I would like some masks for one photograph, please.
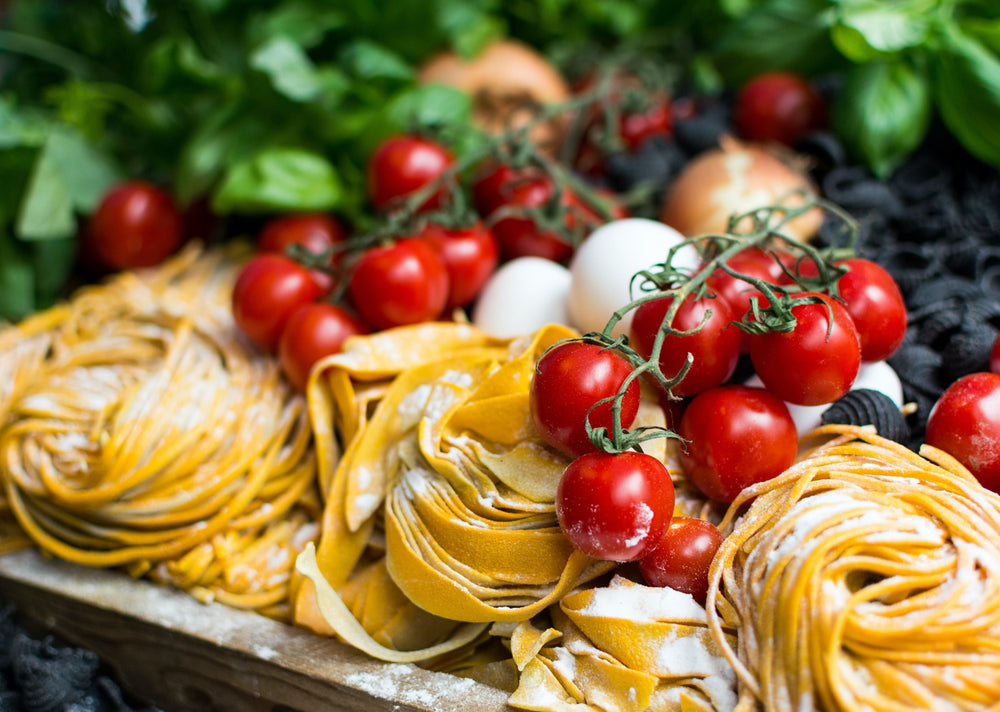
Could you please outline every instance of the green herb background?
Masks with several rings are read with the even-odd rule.
[[[240,217],[309,209],[336,211],[357,222],[365,219],[363,164],[377,141],[392,132],[418,128],[450,132],[460,150],[469,139],[470,100],[454,90],[417,85],[415,68],[432,53],[449,47],[469,56],[494,37],[512,36],[530,43],[564,66],[582,49],[642,48],[679,69],[694,92],[733,90],[755,73],[785,67],[813,76],[836,74],[844,79],[833,109],[833,127],[854,156],[884,179],[923,141],[932,121],[940,119],[973,156],[1000,167],[1000,4],[995,0],[701,0],[689,3],[648,0],[280,0],[17,0],[0,4],[0,319],[17,320],[60,299],[73,283],[81,225],[107,188],[119,179],[140,177],[169,186],[184,206],[203,203],[238,226]]]

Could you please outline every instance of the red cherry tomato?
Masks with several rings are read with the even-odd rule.
[[[546,442],[567,455],[574,457],[593,451],[594,447],[586,435],[585,424],[589,412],[589,422],[592,428],[605,427],[610,433],[613,425],[612,403],[609,401],[591,409],[597,401],[616,395],[633,369],[624,357],[597,344],[573,341],[559,345],[545,353],[537,364],[530,388],[530,407],[535,427]],[[629,428],[637,414],[640,396],[638,380],[633,380],[623,396],[620,417],[622,427]]]
[[[511,215],[497,219],[492,228],[500,248],[501,257],[504,261],[527,256],[541,257],[557,262],[565,261],[572,255],[574,248],[570,235],[576,223],[572,213],[568,212],[563,222],[564,232],[540,228],[535,219],[523,212],[532,209],[540,209],[552,200],[555,190],[551,180],[543,177],[526,180],[518,180],[506,190],[507,200],[498,210],[511,211]],[[560,205],[568,211],[578,206],[578,202],[569,190],[564,190],[560,199]]]
[[[657,544],[669,526],[674,508],[674,489],[669,473],[664,465],[652,456],[631,451],[615,454],[595,451],[579,457],[568,466],[559,483],[556,499],[556,513],[563,531],[574,546],[592,558],[623,562],[641,559]]]
[[[509,199],[509,191],[520,182],[541,177],[539,173],[532,169],[516,170],[508,165],[501,163],[488,163],[479,170],[472,183],[471,189],[474,206],[481,217],[487,218],[497,209],[506,203]]]
[[[817,303],[799,304],[791,309],[797,324],[791,332],[772,332],[750,336],[750,355],[755,371],[767,389],[787,402],[800,405],[818,405],[833,402],[847,393],[859,373],[861,361],[861,348],[859,336],[850,315],[842,302],[817,293],[805,292],[798,296],[809,296],[817,299]]]
[[[624,151],[635,153],[650,139],[657,136],[668,137],[673,133],[673,112],[670,98],[665,92],[645,93],[640,106],[622,106],[617,125],[617,135]],[[597,108],[586,130],[585,136],[580,146],[575,164],[578,170],[589,175],[599,175],[605,168],[605,157],[599,140],[593,134],[605,131],[606,121],[602,118],[603,109]],[[621,103],[621,97],[613,96],[611,100]]]
[[[331,216],[323,213],[298,213],[277,217],[266,223],[259,234],[257,246],[260,252],[270,252],[285,253],[293,245],[297,245],[312,255],[322,255],[347,239],[347,232],[340,222]]]
[[[279,341],[278,353],[283,370],[290,382],[300,390],[305,390],[312,367],[324,357],[340,352],[345,341],[352,336],[369,333],[367,327],[343,308],[326,302],[312,302],[300,306],[289,315]]]
[[[387,209],[397,201],[439,179],[454,163],[454,156],[445,146],[426,138],[408,135],[399,135],[388,138],[378,146],[369,161],[367,168],[367,189],[372,205],[379,210]],[[447,190],[443,186],[418,207],[423,211],[442,207]]]
[[[726,261],[726,265],[736,272],[776,285],[788,284],[789,280],[782,268],[782,258],[788,259],[783,255],[767,251],[755,246],[751,246],[738,252]],[[731,275],[719,267],[706,279],[706,286],[729,303],[734,321],[741,321],[751,309],[751,296],[761,297],[761,292],[749,282]],[[749,335],[740,330],[741,350],[746,353],[749,349]]]
[[[908,321],[906,304],[897,283],[888,271],[876,263],[863,258],[850,258],[834,263],[838,266],[846,266],[850,270],[839,279],[837,284],[839,296],[843,299],[857,329],[861,344],[862,360],[870,362],[884,360],[895,353],[905,337]]]
[[[827,120],[827,109],[825,100],[809,82],[797,74],[786,72],[769,72],[753,78],[740,89],[734,104],[734,123],[741,136],[752,141],[775,141],[792,146],[807,133],[824,128]]]
[[[390,246],[374,246],[364,251],[353,268],[349,284],[349,293],[362,318],[377,329],[383,329],[437,319],[443,313],[448,295],[448,273],[440,258],[428,244],[416,238],[401,239]]]
[[[985,488],[1000,493],[1000,375],[988,372],[965,375],[947,388],[932,409],[928,418],[925,441],[930,445],[949,453],[965,466]]]
[[[275,349],[288,318],[299,306],[312,302],[323,294],[324,290],[309,270],[288,257],[276,254],[260,254],[249,261],[239,274],[234,286],[232,302],[233,317],[238,327],[259,347],[272,353]]]
[[[1000,335],[998,335],[992,346],[989,359],[990,369],[991,373],[1000,374]]]
[[[693,358],[692,366],[684,377],[672,390],[675,395],[683,397],[694,395],[708,388],[722,384],[733,374],[739,358],[742,331],[729,323],[735,318],[727,301],[721,298],[707,298],[695,299],[693,295],[688,295],[673,317],[671,327],[679,331],[699,330],[686,336],[668,335],[664,337],[658,361],[661,372],[669,378],[680,372],[689,353]],[[642,304],[634,311],[629,338],[636,351],[644,358],[649,359],[662,323],[675,299],[671,294]],[[702,324],[709,311],[708,319]]]
[[[764,389],[738,385],[724,385],[705,391],[694,397],[684,411],[678,432],[688,443],[681,450],[680,459],[685,475],[706,497],[723,502],[732,502],[743,489],[753,484],[773,478],[791,465],[796,457],[798,442],[796,427],[786,404],[778,397]]]
[[[118,270],[156,266],[179,248],[183,240],[184,224],[183,216],[172,198],[165,190],[145,181],[128,181],[115,186],[105,194],[89,221],[87,243],[91,248],[98,263],[107,268]]]
[[[499,261],[499,249],[496,239],[490,230],[480,222],[470,227],[458,229],[447,229],[435,224],[429,224],[418,237],[431,245],[442,261],[448,273],[450,286],[445,311],[465,306],[473,301],[495,270]]]
[[[640,572],[647,583],[652,586],[667,587],[689,594],[700,603],[704,605],[707,596],[709,571],[715,555],[723,540],[721,533],[715,525],[702,519],[683,517],[674,517],[667,531],[653,549],[638,562]]]

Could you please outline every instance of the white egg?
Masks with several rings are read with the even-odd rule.
[[[491,277],[482,290],[473,311],[472,319],[474,324],[491,335],[502,338],[508,338],[529,334],[549,324],[570,325],[567,309],[567,299],[570,288],[570,271],[565,267],[550,260],[538,257],[520,257],[512,260],[501,266]]]
[[[573,326],[582,332],[602,331],[614,313],[631,302],[630,287],[634,275],[666,260],[670,249],[686,239],[681,233],[661,222],[643,218],[626,218],[608,223],[595,230],[579,246],[570,264],[572,279],[569,297],[569,315]],[[674,268],[695,269],[701,262],[698,252],[692,245],[686,245],[678,250],[671,263]],[[632,317],[631,311],[616,326],[613,334],[627,333]],[[640,294],[636,283],[635,296]]]
[[[879,391],[889,397],[898,407],[902,408],[903,398],[901,381],[892,367],[885,361],[863,363],[850,390],[867,389]],[[822,415],[831,405],[825,404],[814,406],[804,406],[785,402],[796,425],[797,432],[801,435],[806,434],[820,425]],[[746,381],[746,385],[764,387],[758,376],[754,375]]]

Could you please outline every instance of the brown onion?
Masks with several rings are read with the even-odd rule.
[[[474,119],[481,128],[492,133],[498,133],[512,126],[516,126],[531,118],[540,106],[562,103],[569,99],[571,93],[567,82],[551,62],[529,46],[513,40],[506,39],[493,42],[474,58],[466,60],[451,52],[442,53],[428,60],[418,72],[418,80],[424,84],[438,83],[454,87],[470,94],[473,100]],[[532,139],[539,144],[555,142],[561,138],[561,122],[554,121],[539,127],[532,135]]]
[[[757,145],[739,142],[729,137],[723,137],[719,148],[706,151],[690,162],[669,187],[660,215],[662,221],[688,236],[726,232],[731,216],[767,206],[778,205],[794,208],[802,206],[807,200],[803,192],[816,196],[816,189],[806,175],[768,150]],[[803,242],[809,241],[817,233],[823,218],[823,211],[815,207],[782,226],[780,233]],[[749,224],[741,223],[739,228],[749,228]]]

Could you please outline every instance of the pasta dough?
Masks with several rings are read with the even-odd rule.
[[[746,490],[733,504],[722,525],[726,538],[712,566],[708,603],[709,625],[740,679],[739,710],[796,710],[805,709],[895,712],[919,710],[995,710],[1000,694],[1000,497],[981,487],[964,468],[943,452],[924,446],[921,456],[864,428],[826,425],[815,434],[836,437],[816,447],[781,476]],[[736,630],[738,642],[730,645],[727,631]]]
[[[275,363],[261,356],[239,336],[230,313],[231,287],[242,258],[222,251],[204,252],[195,245],[155,270],[120,273],[107,283],[82,289],[69,302],[0,332],[0,468],[7,505],[32,543],[61,558],[92,566],[121,567],[190,590],[194,595],[286,618],[294,558],[316,534],[320,503],[316,486],[316,461],[304,398],[285,384]]]

